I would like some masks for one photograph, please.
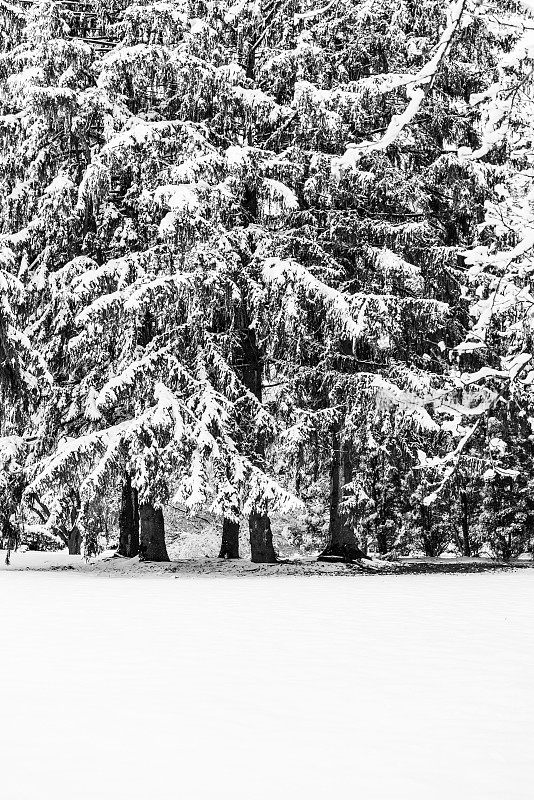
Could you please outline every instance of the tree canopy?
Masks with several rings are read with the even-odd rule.
[[[1,536],[17,541],[29,526],[44,539],[94,552],[103,546],[105,507],[123,503],[121,519],[140,521],[174,501],[192,515],[208,510],[226,526],[249,520],[253,560],[275,560],[270,515],[291,514],[314,549],[326,557],[357,558],[370,552],[438,555],[449,547],[468,556],[485,549],[506,559],[533,546],[532,390],[533,122],[534,19],[530,3],[477,0],[334,0],[323,5],[308,0],[127,2],[0,1],[0,460]]]

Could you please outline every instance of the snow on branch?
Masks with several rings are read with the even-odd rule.
[[[459,148],[458,155],[473,160],[480,160],[503,142],[508,140],[512,151],[520,149],[525,145],[525,139],[523,122],[530,117],[530,108],[532,104],[532,72],[530,66],[534,52],[534,35],[532,26],[524,26],[524,18],[516,26],[523,32],[516,40],[509,52],[502,56],[497,66],[498,79],[483,91],[470,95],[470,105],[478,110],[480,117],[480,146],[474,150],[466,146]],[[533,10],[534,4],[523,3]],[[501,21],[497,24],[507,24]]]
[[[330,322],[337,331],[353,341],[360,339],[363,334],[364,327],[361,321],[354,318],[353,310],[347,297],[342,293],[319,280],[307,269],[299,263],[293,260],[284,260],[276,257],[266,259],[262,266],[262,274],[266,284],[278,292],[291,295],[288,299],[293,301],[284,309],[289,312],[292,319],[296,310],[294,306],[294,289],[300,290],[307,298],[312,299],[320,303],[325,311]]]
[[[24,11],[11,3],[5,2],[5,0],[0,0],[0,10],[5,13],[10,18],[16,18],[22,24],[26,19],[26,15]]]
[[[257,428],[272,434],[277,430],[277,422],[274,416],[269,412],[265,406],[245,385],[239,378],[235,370],[231,368],[216,346],[214,340],[208,337],[206,352],[206,358],[208,363],[214,370],[218,384],[224,387],[224,391],[237,406],[245,403],[253,409],[255,414],[255,423]]]
[[[462,26],[467,0],[455,0],[448,10],[448,22],[440,38],[435,54],[416,75],[404,77],[397,82],[396,86],[405,86],[409,101],[408,105],[402,113],[393,115],[386,131],[379,141],[366,141],[358,144],[348,149],[342,159],[343,163],[347,166],[354,166],[363,152],[383,151],[393,144],[403,131],[413,120],[419,111],[426,96],[431,89],[440,67],[450,50],[457,32]]]
[[[293,19],[295,24],[303,20],[307,20],[324,14],[328,12],[339,0],[331,0],[326,5],[321,7],[309,10],[305,12],[295,14]]]
[[[116,426],[111,427],[103,431],[98,431],[75,438],[65,437],[53,454],[34,465],[32,469],[34,476],[25,491],[25,496],[29,498],[34,495],[38,495],[57,484],[72,483],[75,476],[92,465],[99,454],[103,454],[110,444],[116,442],[127,427],[128,423],[124,422]]]
[[[367,399],[371,400],[374,412],[381,416],[386,412],[394,411],[397,427],[413,432],[438,433],[441,427],[435,422],[425,407],[432,402],[432,395],[427,386],[421,381],[416,385],[407,385],[403,388],[388,377],[370,372],[360,372],[350,377],[354,390],[347,418],[347,425],[361,418],[362,412],[369,417],[369,407],[363,401]]]
[[[118,401],[126,391],[132,391],[138,383],[144,383],[148,380],[163,380],[164,377],[177,372],[182,375],[186,374],[173,352],[175,345],[173,344],[149,353],[142,358],[132,362],[121,372],[107,381],[100,391],[96,399],[96,406],[102,412],[110,410]]]
[[[175,302],[193,287],[193,273],[182,273],[184,274],[164,275],[160,276],[142,285],[135,289],[125,304],[125,311],[137,311],[144,305],[160,303],[173,301]]]

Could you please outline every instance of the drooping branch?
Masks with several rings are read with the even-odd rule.
[[[296,23],[302,20],[307,20],[326,13],[332,7],[333,7],[338,0],[330,0],[326,5],[300,13],[294,14],[294,22]]]
[[[449,21],[441,37],[434,55],[416,75],[404,78],[395,83],[394,88],[406,85],[406,92],[410,102],[402,113],[393,115],[386,131],[381,139],[377,141],[367,141],[350,148],[345,155],[345,159],[353,155],[357,157],[363,152],[378,151],[384,151],[398,138],[406,126],[411,123],[419,111],[426,97],[431,90],[440,68],[451,48],[457,32],[460,28],[468,0],[457,0],[452,5],[449,11]]]

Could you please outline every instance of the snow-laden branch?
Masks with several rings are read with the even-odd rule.
[[[11,18],[17,18],[20,23],[23,23],[26,19],[24,11],[11,3],[5,2],[5,0],[0,0],[0,11],[2,11]]]
[[[386,131],[379,141],[366,141],[348,149],[343,158],[345,163],[355,161],[363,152],[378,151],[384,151],[397,139],[402,132],[413,120],[419,111],[426,96],[431,89],[441,65],[452,47],[456,33],[462,25],[463,17],[468,0],[456,0],[451,6],[448,13],[448,23],[441,37],[434,55],[416,75],[410,76],[405,76],[396,83],[396,87],[405,86],[409,104],[402,113],[393,115]]]
[[[474,150],[466,146],[459,148],[458,154],[471,160],[479,160],[508,138],[512,150],[518,145],[523,146],[521,133],[517,139],[517,120],[523,122],[525,118],[530,116],[532,76],[530,64],[534,47],[533,27],[525,25],[522,19],[517,23],[517,30],[522,32],[511,48],[497,65],[499,75],[498,80],[488,86],[484,91],[472,94],[470,98],[470,105],[478,110],[481,118],[480,131],[480,146]],[[529,3],[523,2],[530,10],[534,10],[534,2]],[[507,23],[499,19],[496,25],[506,25]]]
[[[284,260],[276,257],[266,259],[263,264],[262,275],[265,283],[276,291],[285,294],[289,292],[291,301],[290,306],[291,313],[295,313],[294,302],[294,289],[299,290],[304,293],[305,297],[319,303],[323,308],[329,321],[338,332],[352,340],[356,341],[362,337],[364,328],[361,318],[355,319],[354,312],[346,296],[334,288],[327,285],[318,279],[301,264],[293,260]]]
[[[295,24],[302,20],[310,19],[320,15],[324,14],[332,8],[339,0],[332,0],[324,6],[309,10],[305,12],[301,13],[296,13],[293,18]]]

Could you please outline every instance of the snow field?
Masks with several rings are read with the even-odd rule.
[[[532,798],[532,766],[534,574],[525,572],[478,575],[381,576],[370,579],[336,578],[211,579],[111,579],[68,573],[1,573],[2,647],[0,662],[2,701],[0,796],[5,800],[153,800],[221,798],[244,800],[335,798],[514,800]]]

